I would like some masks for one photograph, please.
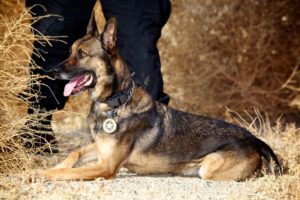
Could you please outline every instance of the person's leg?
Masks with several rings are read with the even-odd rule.
[[[46,36],[66,36],[68,37],[63,39],[67,43],[63,43],[58,41],[51,41],[51,46],[46,43],[42,44],[38,42],[34,43],[35,51],[32,55],[32,61],[43,69],[31,69],[32,74],[48,75],[51,76],[48,72],[56,65],[68,57],[70,47],[75,40],[85,35],[88,22],[96,0],[27,0],[26,3],[27,8],[34,6],[31,11],[34,17],[39,17],[49,14],[58,15],[61,17],[53,16],[44,18],[31,25],[34,34],[38,34],[38,32]],[[62,109],[66,102],[67,98],[63,96],[63,89],[66,82],[62,80],[55,80],[47,78],[44,78],[40,80],[42,85],[32,87],[32,89],[39,91],[39,98],[31,98],[32,105],[35,109],[29,109],[27,113],[31,114],[36,111],[41,112],[50,111],[56,109]],[[31,129],[34,129],[36,133],[34,137],[27,137],[28,141],[24,146],[31,147],[36,147],[44,145],[47,142],[54,140],[54,135],[43,133],[53,131],[49,129],[52,117],[50,114],[46,120],[41,120],[42,126],[29,125]],[[40,54],[42,57],[36,56]]]
[[[131,72],[135,72],[135,78],[139,84],[141,84],[151,95],[155,99],[163,103],[168,104],[170,97],[163,92],[163,83],[159,53],[156,44],[161,34],[161,30],[169,17],[171,9],[171,5],[169,0],[150,0],[146,1],[142,0],[100,0],[105,18],[108,19],[112,16],[116,16],[118,29],[117,32],[117,45],[120,54],[129,67]]]

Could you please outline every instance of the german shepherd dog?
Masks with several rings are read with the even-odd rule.
[[[281,174],[281,169],[278,160],[270,147],[243,128],[226,122],[183,112],[173,109],[153,100],[149,94],[139,85],[134,81],[127,67],[120,57],[116,48],[116,29],[117,23],[115,18],[110,18],[107,22],[102,33],[99,33],[93,14],[88,26],[88,33],[82,38],[75,41],[71,48],[70,57],[57,67],[56,71],[61,79],[71,80],[66,85],[64,91],[65,96],[76,94],[88,88],[89,95],[93,103],[87,120],[95,143],[73,152],[61,163],[53,168],[37,172],[36,177],[43,177],[48,180],[91,180],[101,177],[108,179],[115,176],[119,169],[123,167],[138,174],[155,174],[168,173],[186,176],[196,176],[208,180],[228,180],[240,181],[252,176],[262,165],[262,157],[266,160],[271,170],[276,174]],[[77,162],[97,160],[95,164],[82,167],[74,167]]]

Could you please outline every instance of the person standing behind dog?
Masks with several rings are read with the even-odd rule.
[[[117,39],[117,45],[120,54],[129,67],[131,72],[135,74],[135,80],[145,88],[151,95],[155,99],[163,103],[168,104],[169,100],[169,96],[163,92],[163,83],[159,53],[156,45],[161,34],[161,30],[169,18],[171,10],[171,4],[169,0],[101,0],[103,13],[106,20],[115,15],[118,22]],[[85,35],[87,26],[96,0],[26,0],[26,7],[29,8],[37,4],[43,5],[41,6],[36,6],[31,10],[34,17],[38,17],[48,14],[60,15],[62,17],[48,17],[40,20],[32,25],[33,33],[37,35],[37,31],[48,36],[67,36],[66,43],[52,41],[52,47],[46,44],[35,42],[33,46],[37,49],[44,59],[32,53],[32,61],[43,68],[32,70],[32,74],[48,75],[47,72],[51,71],[53,67],[68,57],[71,44],[79,38]],[[56,109],[62,109],[66,102],[67,98],[63,96],[63,90],[66,82],[62,80],[45,78],[41,80],[40,91],[40,96],[36,99],[32,99],[33,107],[41,112],[50,111]],[[53,134],[44,134],[43,131],[51,132],[53,130],[45,127],[50,127],[52,117],[50,114],[47,121],[42,121],[43,127],[30,127],[40,132],[33,137],[29,136],[31,141],[25,144],[26,147],[32,148],[42,146],[47,142],[54,142],[55,138]],[[27,113],[32,114],[34,111],[30,108]]]

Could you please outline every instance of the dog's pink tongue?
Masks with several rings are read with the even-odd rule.
[[[66,97],[71,95],[72,92],[78,83],[82,78],[83,77],[79,77],[75,78],[69,81],[69,83],[65,85],[64,90],[64,96],[66,96]]]

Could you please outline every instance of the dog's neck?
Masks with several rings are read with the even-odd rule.
[[[104,100],[100,101],[100,103],[104,103],[108,105],[111,109],[117,109],[122,106],[127,104],[130,100],[132,96],[136,86],[136,84],[133,79],[127,67],[118,54],[114,54],[112,57],[111,63],[113,67],[115,74],[111,95],[109,96]]]
[[[111,108],[116,109],[122,106],[127,104],[131,98],[135,89],[136,85],[136,84],[132,78],[131,81],[128,86],[124,89],[120,91],[119,91],[111,96],[105,101]]]

